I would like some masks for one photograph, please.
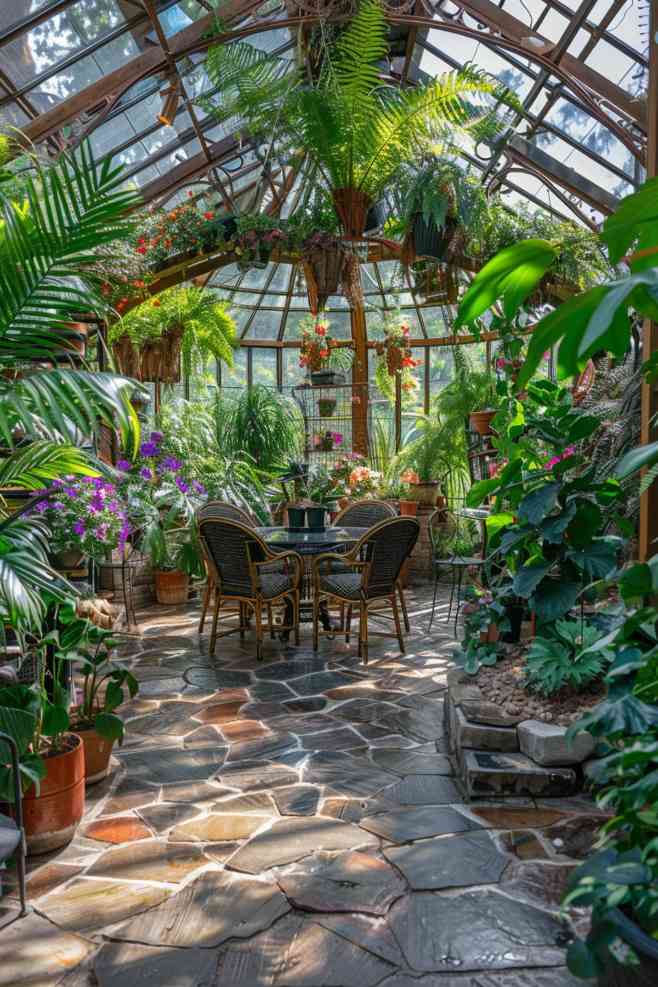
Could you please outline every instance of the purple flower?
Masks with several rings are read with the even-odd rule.
[[[44,500],[39,502],[35,505],[34,510],[41,514],[42,514],[48,510],[48,502]]]
[[[73,523],[73,530],[76,534],[80,536],[84,536],[86,532],[86,527],[83,521],[79,520]]]
[[[60,479],[55,479],[52,483],[53,488],[59,489],[63,487],[64,485],[63,481]],[[39,493],[41,492],[40,490]]]
[[[132,464],[127,460],[122,458],[117,461],[116,466],[120,471],[127,472],[132,468]]]
[[[183,494],[188,493],[190,488],[188,484],[178,475],[175,479],[176,486]]]
[[[192,486],[195,492],[201,495],[206,494],[206,489],[198,480],[192,480]]]
[[[167,470],[175,472],[179,471],[183,467],[183,463],[175,457],[171,456],[166,456],[162,463],[162,467]]]
[[[100,540],[104,540],[106,538],[108,530],[108,524],[100,524],[94,531],[95,536]]]
[[[65,494],[72,499],[76,499],[78,496],[78,491],[74,488],[69,486],[64,488]]]
[[[150,432],[150,439],[152,443],[158,444],[162,442],[164,438],[163,432],[155,431]]]
[[[151,480],[153,478],[151,470],[147,467],[143,467],[140,471],[140,475],[143,479],[147,480]]]
[[[158,449],[157,444],[153,441],[148,441],[141,444],[140,449],[140,454],[145,458],[152,458],[158,455]]]
[[[55,501],[52,505],[53,509],[58,511],[61,510],[65,509],[65,504],[61,501]]]
[[[97,502],[91,501],[88,506],[88,512],[91,514],[97,514],[102,510],[102,506],[99,506]]]

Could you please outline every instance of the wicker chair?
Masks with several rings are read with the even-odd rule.
[[[455,634],[462,603],[462,586],[464,573],[471,569],[481,570],[485,563],[483,556],[469,556],[453,552],[447,555],[441,543],[440,528],[448,537],[455,538],[459,529],[458,517],[453,512],[440,507],[432,513],[427,521],[432,550],[432,562],[434,582],[433,600],[428,632],[431,630],[435,613],[438,590],[439,575],[442,568],[449,568],[451,577],[451,590],[446,622],[450,623],[454,604],[455,609],[454,626]]]
[[[350,504],[339,513],[334,520],[334,525],[369,528],[380,522],[398,516],[395,508],[389,503],[385,501],[364,499]],[[399,595],[405,630],[409,633],[410,627],[406,603],[402,583],[398,579],[397,590]]]
[[[0,863],[9,859],[14,853],[16,856],[17,874],[21,907],[20,915],[24,916],[27,912],[26,899],[26,854],[25,835],[23,825],[21,784],[19,766],[18,748],[15,740],[7,734],[0,732],[0,761],[4,762],[5,758],[3,744],[7,745],[12,768],[14,790],[15,820],[0,813]]]
[[[247,512],[227,502],[219,501],[209,501],[198,511],[197,520],[212,518],[223,518],[236,521],[250,527],[254,526],[253,520]],[[215,589],[214,582],[206,565],[206,587],[202,604],[202,610],[198,630],[199,635],[203,633],[206,617]]]
[[[420,530],[419,523],[413,518],[395,517],[381,522],[370,529],[348,554],[324,553],[314,560],[313,642],[314,650],[318,649],[320,630],[319,624],[320,606],[322,599],[333,599],[348,609],[344,627],[346,640],[349,644],[353,608],[359,607],[359,655],[366,664],[368,657],[368,610],[373,602],[388,601],[391,606],[400,652],[406,652],[399,616],[396,591],[402,566],[415,546]]]
[[[242,639],[247,629],[247,612],[252,610],[255,620],[258,661],[262,658],[263,625],[262,614],[264,606],[269,610],[273,605],[289,601],[292,605],[291,624],[279,627],[283,631],[293,630],[295,637],[295,644],[299,644],[300,585],[303,568],[302,558],[295,552],[272,553],[257,533],[250,527],[237,521],[218,517],[201,517],[206,509],[202,508],[198,515],[199,535],[206,565],[215,588],[215,600],[209,653],[214,654],[217,638],[239,631]],[[219,611],[224,601],[236,603],[239,608],[239,623],[228,630],[218,634]]]

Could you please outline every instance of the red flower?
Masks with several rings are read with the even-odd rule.
[[[194,194],[192,190],[188,190],[187,195],[190,198],[192,198]]]
[[[203,214],[205,219],[208,220],[212,220],[214,217],[214,213],[209,211]]]
[[[327,327],[322,324],[317,324],[315,328],[315,331],[317,335],[322,337],[326,335],[327,329],[325,328]]]
[[[136,248],[136,252],[140,254],[145,255],[147,251],[147,248],[143,246],[139,246],[141,247]]]
[[[319,356],[324,359],[328,357],[329,353],[328,349],[321,349],[319,353]]]

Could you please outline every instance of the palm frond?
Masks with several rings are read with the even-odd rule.
[[[122,187],[122,168],[113,168],[109,159],[97,166],[86,143],[71,153],[63,155],[51,165],[35,164],[36,173],[24,181],[25,203],[17,203],[0,194],[0,363],[14,363],[22,359],[30,361],[52,357],[53,351],[61,349],[70,323],[78,320],[81,312],[104,313],[106,305],[97,289],[98,277],[87,272],[98,259],[93,250],[128,235],[133,225],[125,212],[140,201],[138,193]]]
[[[74,446],[45,441],[37,441],[5,458],[0,460],[0,487],[15,487],[31,490],[38,489],[45,483],[67,474],[97,475],[96,471],[90,467],[83,452]]]
[[[36,518],[24,519],[10,517],[2,523],[0,530],[0,619],[14,628],[20,634],[30,630],[38,630],[44,620],[49,602],[54,601],[61,602],[75,595],[74,588],[51,567],[48,560],[49,530],[46,524]]]
[[[387,32],[388,27],[382,6],[377,0],[361,0],[359,8],[336,43],[330,61],[342,97],[357,106],[370,100],[372,94],[380,83],[380,72],[379,63],[386,57],[388,50]]]

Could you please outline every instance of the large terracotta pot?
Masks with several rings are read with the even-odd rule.
[[[169,571],[155,570],[154,574],[155,590],[157,602],[164,605],[181,604],[187,602],[189,589],[189,576],[185,573],[179,570]]]
[[[86,785],[93,784],[104,779],[109,773],[111,755],[114,744],[114,740],[108,740],[100,736],[94,727],[83,729],[77,727],[77,733],[83,743],[85,767]]]
[[[477,411],[470,414],[469,421],[472,428],[482,436],[493,434],[491,423],[497,412],[493,409]]]
[[[399,505],[400,511],[400,515],[403,516],[416,517],[418,510],[418,502],[413,500],[400,500]]]
[[[409,485],[408,495],[408,499],[415,501],[419,504],[432,507],[436,504],[439,493],[439,481],[424,481],[415,483]]]
[[[66,739],[69,744],[69,749],[45,758],[46,776],[41,780],[38,796],[34,785],[30,787],[23,797],[23,812],[28,852],[32,854],[45,853],[59,848],[70,842],[83,815],[85,800],[85,760],[82,740],[75,734],[69,734]]]
[[[335,209],[347,237],[361,237],[365,229],[367,214],[372,202],[370,198],[359,189],[351,187],[333,189],[332,195]]]

